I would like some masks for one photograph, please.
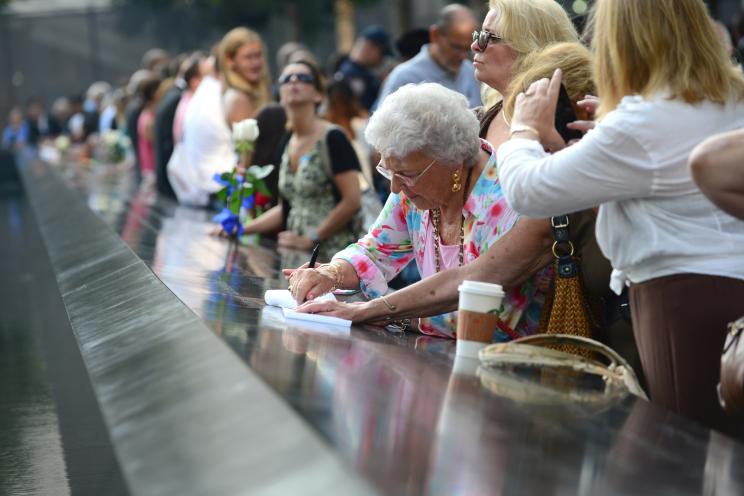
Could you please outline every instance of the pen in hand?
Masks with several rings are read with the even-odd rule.
[[[319,254],[320,245],[320,241],[316,243],[313,249],[310,260],[308,266],[310,269],[314,268]]]
[[[317,260],[319,253],[320,246],[320,242],[319,242],[317,243],[316,243],[313,249],[310,260],[308,266],[309,269],[313,269]],[[307,301],[307,298],[303,298],[303,303]]]

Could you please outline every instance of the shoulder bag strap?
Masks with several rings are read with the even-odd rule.
[[[326,131],[321,141],[320,151],[321,161],[322,161],[329,180],[330,180],[333,187],[335,188],[335,184],[333,180],[334,175],[332,171],[332,167],[328,142],[328,136],[333,130],[340,129],[340,127],[334,124],[331,124]]]
[[[576,261],[573,256],[575,249],[569,234],[569,218],[567,214],[562,216],[551,217],[551,224],[554,240],[552,247],[552,251],[557,263],[557,272],[556,276],[565,278],[578,276],[578,267]]]

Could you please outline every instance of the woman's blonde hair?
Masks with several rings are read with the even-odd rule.
[[[504,42],[518,54],[513,66],[513,73],[517,74],[525,58],[533,52],[540,50],[549,44],[559,42],[573,42],[578,41],[578,35],[575,28],[563,7],[554,0],[490,0],[489,7],[498,13],[498,24],[495,34],[503,38]]]
[[[259,34],[254,31],[244,27],[238,27],[229,31],[222,39],[218,46],[217,60],[218,66],[224,77],[225,86],[244,92],[257,101],[257,108],[270,101],[271,80],[268,61],[266,55],[266,49]],[[236,54],[239,48],[245,44],[257,42],[261,45],[263,64],[262,72],[258,83],[252,83],[247,81],[229,67],[226,59],[232,59]]]
[[[511,120],[517,95],[527,90],[531,83],[543,78],[550,78],[557,67],[563,70],[563,83],[572,102],[576,102],[588,94],[595,94],[596,88],[592,76],[592,57],[588,49],[578,42],[565,42],[550,45],[542,50],[530,54],[525,58],[522,66],[524,70],[515,77],[509,87],[508,96],[504,102],[503,112],[507,120]]]
[[[723,103],[732,98],[744,98],[744,80],[740,71],[730,61],[712,26],[710,18],[702,0],[597,0],[590,22],[594,58],[594,72],[600,98],[599,116],[604,115],[615,108],[623,97],[636,94],[645,97],[668,90],[670,98],[679,98],[690,104],[706,100]]]

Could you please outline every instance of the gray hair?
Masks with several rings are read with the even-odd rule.
[[[381,105],[371,118],[365,132],[366,141],[383,156],[392,156],[402,158],[414,152],[423,152],[446,165],[454,167],[463,164],[469,167],[475,165],[479,151],[479,123],[473,112],[469,110],[467,99],[461,94],[435,83],[407,84],[385,98]]]
[[[471,9],[465,5],[454,3],[446,5],[440,10],[436,24],[443,33],[445,33],[456,24],[464,21],[467,22],[478,23]]]

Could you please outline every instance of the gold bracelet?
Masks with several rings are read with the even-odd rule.
[[[335,281],[335,288],[338,289],[343,289],[343,278],[342,267],[338,264],[332,264],[334,263],[330,264],[333,266],[336,278]]]
[[[329,291],[331,292],[335,291],[336,287],[336,283],[335,282],[337,278],[335,269],[334,268],[331,264],[325,264],[320,266],[317,270],[320,271],[320,269],[328,269],[333,280],[334,281],[332,286]]]
[[[341,268],[336,264],[330,263],[331,264],[326,264],[321,267],[327,267],[331,272],[333,276],[334,281],[333,286],[330,291],[334,291],[341,288],[342,284],[342,278],[343,276],[341,272]]]
[[[397,308],[397,306],[392,304],[389,302],[387,300],[385,296],[386,295],[381,295],[381,297],[380,297],[384,303],[388,308],[391,312],[395,312]]]

